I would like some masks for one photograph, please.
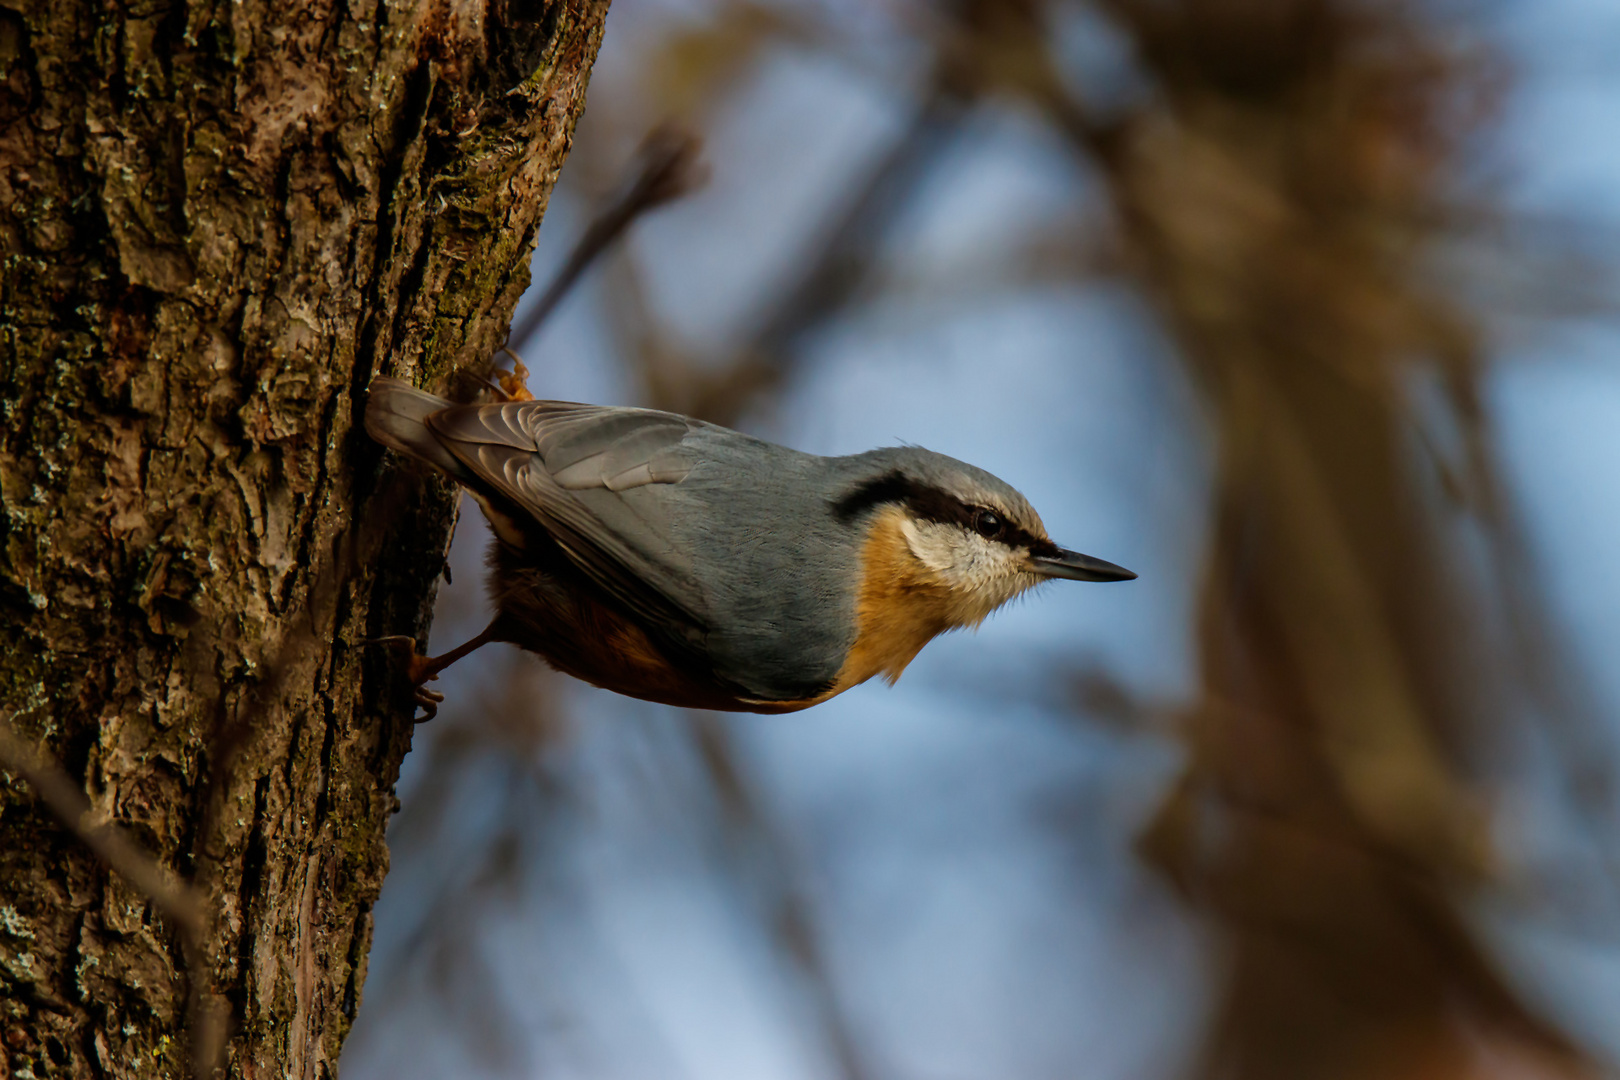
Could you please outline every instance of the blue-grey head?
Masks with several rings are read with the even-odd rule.
[[[1051,539],[1037,512],[1018,490],[984,470],[916,446],[873,451],[842,460],[845,479],[834,506],[836,515],[863,535],[862,584],[858,601],[863,640],[880,634],[889,642],[875,668],[895,676],[930,636],[956,627],[976,625],[993,611],[1035,585],[1055,579],[1103,582],[1134,579],[1134,573],[1111,563],[1061,547]]]

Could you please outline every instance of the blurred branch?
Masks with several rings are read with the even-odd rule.
[[[767,50],[784,42],[823,48],[831,43],[818,24],[783,6],[739,0],[724,0],[707,20],[697,26],[676,31],[664,38],[647,68],[639,91],[671,114],[683,118],[692,118],[721,96],[734,90]]]
[[[1620,898],[1620,758],[1615,745],[1613,727],[1595,699],[1585,673],[1578,670],[1566,629],[1555,621],[1547,607],[1542,576],[1531,555],[1524,522],[1501,481],[1489,435],[1490,427],[1476,381],[1454,374],[1445,384],[1454,409],[1464,418],[1466,464],[1474,509],[1484,524],[1492,570],[1502,596],[1507,639],[1504,644],[1524,682],[1528,704],[1540,706],[1538,718],[1546,722],[1531,725],[1563,767],[1566,794],[1607,878],[1611,893]]]
[[[853,183],[840,205],[814,233],[816,245],[799,260],[799,271],[755,318],[743,342],[718,369],[683,364],[654,341],[663,336],[650,325],[650,313],[643,307],[639,322],[645,328],[631,350],[656,406],[722,423],[733,423],[758,396],[778,386],[787,374],[803,336],[839,315],[872,281],[872,268],[878,251],[894,220],[958,137],[966,105],[952,90],[949,74],[942,67],[916,107],[906,127],[874,165]]]
[[[618,191],[590,221],[564,263],[535,304],[510,329],[508,337],[513,352],[524,349],[561,300],[595,260],[626,232],[637,218],[688,193],[706,180],[706,172],[700,164],[701,141],[692,133],[667,122],[653,129],[644,139],[627,176]]]
[[[1118,152],[1122,123],[1094,116],[1064,83],[1048,46],[1049,32],[1041,0],[960,0],[940,5],[942,18],[938,34],[943,76],[963,94],[978,97],[999,94],[1030,101],[1093,160],[1109,162]]]
[[[1545,327],[1560,320],[1587,318],[1611,319],[1620,313],[1620,263],[1612,254],[1620,249],[1620,228],[1588,221],[1573,221],[1559,216],[1516,213],[1507,222],[1485,212],[1478,221],[1464,222],[1456,234],[1438,239],[1432,273],[1493,327],[1515,318]]]

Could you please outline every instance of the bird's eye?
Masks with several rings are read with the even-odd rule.
[[[974,512],[972,522],[974,530],[983,537],[994,540],[1000,538],[1005,531],[1005,523],[999,516],[990,510],[981,509]]]

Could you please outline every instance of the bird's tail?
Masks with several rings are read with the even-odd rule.
[[[364,422],[367,433],[381,444],[434,467],[453,478],[464,482],[472,479],[471,474],[439,441],[425,422],[428,416],[450,406],[451,402],[416,388],[401,380],[389,377],[376,377],[368,386]]]

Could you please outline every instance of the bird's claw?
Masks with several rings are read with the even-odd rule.
[[[507,351],[513,362],[513,370],[509,372],[495,368],[494,379],[507,401],[522,402],[536,400],[525,384],[530,371],[515,354]]]
[[[443,694],[426,688],[424,683],[438,679],[437,670],[432,658],[424,657],[418,654],[415,639],[407,635],[390,635],[382,637],[362,640],[359,645],[380,645],[397,649],[404,653],[406,671],[414,689],[413,700],[424,709],[424,715],[416,718],[416,722],[424,722],[436,716],[438,704],[445,700]]]
[[[423,710],[423,715],[414,718],[414,722],[421,723],[432,719],[436,716],[439,704],[445,700],[445,694],[428,689],[424,686],[418,685],[414,689],[413,699]]]

